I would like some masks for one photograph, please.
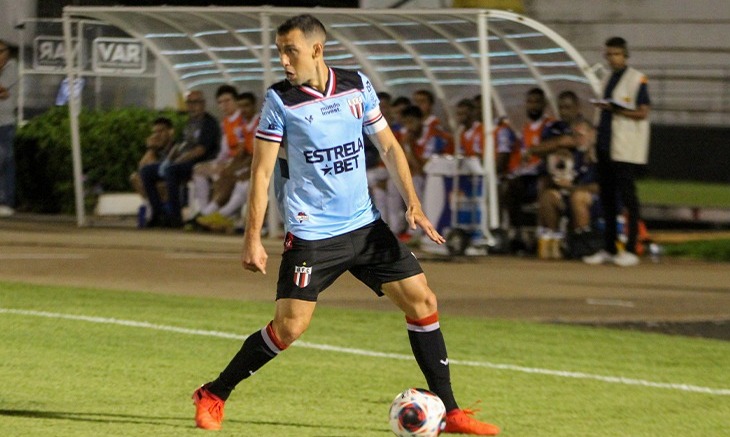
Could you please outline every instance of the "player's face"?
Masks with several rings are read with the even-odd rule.
[[[236,97],[227,93],[223,94],[217,98],[218,109],[224,117],[228,117],[235,113],[238,108]]]
[[[423,125],[423,121],[420,118],[409,116],[402,118],[402,123],[405,129],[409,132],[416,135],[420,134]]]
[[[457,122],[462,125],[466,125],[470,124],[472,112],[470,108],[466,106],[457,106],[455,114]]]
[[[277,35],[276,40],[276,45],[279,53],[280,63],[284,68],[287,80],[293,85],[301,85],[309,82],[316,78],[316,64],[315,60],[317,55],[317,43],[321,48],[321,44],[312,40],[307,38],[300,29],[294,29],[283,35]]]
[[[626,57],[624,49],[619,47],[606,47],[605,51],[604,56],[608,63],[610,67],[614,70],[620,70],[626,66]]]
[[[558,109],[561,119],[569,123],[573,122],[578,116],[579,109],[577,104],[572,99],[568,98],[561,98],[558,103]]]
[[[533,120],[537,120],[542,116],[545,109],[546,103],[544,97],[537,94],[528,94],[526,101],[526,111],[529,118]]]
[[[417,93],[412,96],[413,104],[418,107],[425,114],[430,114],[432,107],[432,105],[428,97],[422,94]]]
[[[156,124],[152,126],[151,133],[153,137],[154,144],[164,145],[168,144],[174,134],[174,129],[169,129],[166,125],[162,124]]]
[[[251,99],[246,98],[239,100],[239,105],[242,115],[247,119],[252,117],[255,115],[256,109],[255,103]]]
[[[195,118],[201,116],[205,111],[205,100],[202,92],[198,91],[191,91],[187,96],[185,101],[187,109],[189,116]]]

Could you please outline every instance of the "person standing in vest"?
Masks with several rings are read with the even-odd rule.
[[[11,217],[14,213],[16,183],[14,149],[14,138],[16,126],[15,110],[17,101],[18,75],[17,64],[10,54],[10,46],[4,41],[0,39],[0,217]]]
[[[635,180],[642,166],[647,163],[649,147],[649,120],[650,102],[647,85],[647,79],[644,74],[627,65],[628,49],[626,40],[620,37],[612,37],[605,42],[605,57],[613,73],[603,80],[603,98],[593,102],[601,110],[597,112],[597,139],[598,175],[601,199],[605,222],[605,248],[595,254],[582,258],[585,263],[594,265],[612,262],[620,266],[633,266],[639,264],[636,248],[640,206],[636,191]],[[624,250],[619,252],[616,245],[617,235],[616,216],[622,212],[619,208],[619,202],[628,212],[628,238]]]

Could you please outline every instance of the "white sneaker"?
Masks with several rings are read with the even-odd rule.
[[[13,216],[15,212],[14,209],[8,206],[4,205],[0,205],[0,217],[8,217]]]
[[[608,263],[613,260],[613,256],[605,250],[600,250],[592,255],[582,257],[582,261],[587,264],[592,265],[598,265]]]
[[[613,263],[618,266],[625,267],[635,266],[639,264],[640,260],[638,256],[630,252],[622,251],[613,257]]]

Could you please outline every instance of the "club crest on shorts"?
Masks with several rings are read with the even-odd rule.
[[[300,266],[294,266],[294,283],[300,288],[304,288],[309,284],[311,279],[312,267]]]
[[[363,117],[363,111],[364,113],[363,105],[363,101],[362,97],[358,96],[347,100],[352,115],[359,119]]]

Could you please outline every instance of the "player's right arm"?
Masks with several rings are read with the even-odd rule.
[[[242,253],[242,264],[245,269],[255,272],[260,271],[266,275],[266,263],[268,256],[261,240],[261,232],[269,199],[268,192],[269,183],[278,157],[279,143],[256,138],[254,145],[253,161],[251,167],[250,190],[249,195],[246,228]]]

